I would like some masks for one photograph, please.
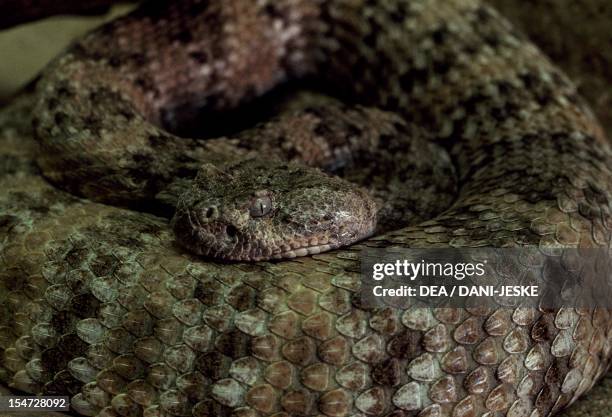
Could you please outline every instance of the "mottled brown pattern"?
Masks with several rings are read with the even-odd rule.
[[[521,29],[559,65],[569,74],[577,85],[580,93],[587,98],[607,131],[612,131],[612,96],[610,89],[612,78],[612,33],[609,29],[612,18],[612,3],[606,0],[589,0],[578,2],[570,0],[542,0],[523,2],[519,8],[514,0],[489,0],[492,4]]]
[[[574,87],[538,51],[515,34],[492,12],[475,1],[353,2],[327,1],[314,21],[311,48],[326,51],[320,64],[346,89],[339,74],[349,69],[361,71],[353,96],[357,101],[398,111],[404,119],[430,131],[434,139],[446,145],[462,182],[458,198],[448,210],[432,219],[330,253],[278,263],[224,264],[203,261],[178,249],[165,219],[81,200],[58,191],[37,176],[9,169],[2,177],[0,207],[4,236],[0,248],[0,306],[1,380],[24,392],[69,392],[74,410],[84,415],[298,416],[542,416],[555,413],[587,391],[609,366],[611,318],[606,310],[563,309],[558,311],[483,309],[363,309],[359,304],[358,255],[363,246],[433,247],[524,246],[608,247],[610,239],[611,154],[596,123],[575,94]],[[3,130],[2,154],[20,158],[14,133]],[[294,2],[292,8],[319,4]],[[81,94],[67,85],[66,94]]]

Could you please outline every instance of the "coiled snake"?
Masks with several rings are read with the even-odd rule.
[[[586,391],[609,368],[611,313],[602,309],[563,309],[556,311],[525,309],[364,309],[355,295],[359,288],[358,257],[362,247],[510,247],[521,246],[608,247],[610,239],[611,152],[596,121],[564,75],[491,9],[475,0],[192,1],[154,2],[80,40],[48,68],[39,84],[33,122],[39,146],[37,162],[46,178],[66,191],[101,201],[129,206],[176,203],[177,190],[205,163],[192,187],[215,194],[216,204],[181,200],[178,212],[194,215],[207,232],[196,235],[175,217],[176,239],[165,218],[79,199],[28,173],[36,169],[8,143],[3,155],[3,195],[0,199],[2,313],[0,317],[1,380],[28,393],[70,394],[73,410],[85,415],[299,416],[303,415],[542,416],[557,412]],[[278,262],[220,264],[191,255],[175,244],[212,256],[254,260],[314,253],[347,243],[334,237],[362,238],[371,232],[372,222],[337,223],[316,209],[340,206],[349,218],[365,219],[376,206],[363,192],[314,171],[271,159],[263,163],[251,157],[254,149],[242,136],[201,142],[178,138],[157,126],[177,129],[200,108],[229,110],[287,80],[311,76],[356,104],[380,108],[332,106],[324,111],[308,110],[256,128],[246,135],[264,139],[263,150],[270,153],[283,140],[298,144],[282,151],[301,158],[313,152],[289,128],[300,124],[327,148],[360,155],[355,138],[366,137],[367,151],[389,147],[391,172],[404,170],[394,138],[407,136],[417,153],[444,146],[456,171],[459,191],[424,222],[418,209],[410,225],[332,252]],[[300,205],[281,218],[280,233],[257,235],[252,224],[285,213],[282,184],[297,184],[295,172],[305,186]],[[317,234],[287,247],[265,245],[296,231],[329,230],[339,228],[323,240]],[[442,181],[433,190],[453,191],[452,173],[441,164],[423,169]],[[259,189],[245,201],[228,192],[251,180]],[[242,217],[217,201],[229,198]],[[243,158],[240,163],[227,162],[228,154]],[[232,185],[219,188],[210,178]]]

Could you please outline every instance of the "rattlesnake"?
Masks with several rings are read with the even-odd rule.
[[[86,415],[284,415],[493,415],[545,415],[559,410],[586,391],[607,368],[610,356],[610,316],[607,310],[409,309],[365,309],[354,295],[359,289],[358,256],[362,247],[609,246],[610,151],[598,125],[575,92],[575,87],[530,44],[491,9],[473,0],[241,2],[175,2],[172,6],[144,9],[85,38],[51,66],[40,84],[34,124],[43,151],[37,160],[48,178],[76,193],[130,200],[109,182],[96,182],[106,171],[79,171],[79,160],[104,156],[115,137],[104,132],[136,123],[130,138],[135,145],[155,132],[155,143],[173,140],[124,105],[137,97],[147,119],[170,124],[177,116],[166,117],[148,104],[158,87],[160,103],[169,82],[172,93],[215,87],[206,99],[207,106],[231,107],[250,95],[259,94],[283,78],[311,73],[324,74],[356,102],[396,112],[447,149],[457,170],[461,190],[452,206],[436,217],[331,253],[277,263],[229,264],[208,263],[179,249],[164,218],[90,202],[59,191],[28,171],[36,169],[6,140],[1,226],[7,237],[2,242],[2,345],[4,352],[0,377],[25,392],[70,393],[74,410]],[[158,79],[137,78],[138,68],[169,60],[178,64],[170,82],[163,72],[152,72]],[[137,47],[136,39],[148,43],[161,38],[167,45],[148,56],[113,54]],[[119,167],[128,173],[153,168],[134,159],[134,148],[122,149]],[[215,38],[208,57],[175,46]],[[192,79],[180,57],[205,65],[201,60],[217,64]],[[88,84],[106,81],[117,91],[92,95]],[[115,77],[112,66],[134,74],[134,79]],[[182,7],[209,18],[189,20]],[[113,158],[102,159],[113,170]],[[239,67],[223,66],[225,58]]]

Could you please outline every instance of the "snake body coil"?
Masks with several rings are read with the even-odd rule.
[[[203,144],[173,135],[157,126],[176,126],[202,106],[219,110],[231,109],[289,79],[312,76],[358,104],[382,110],[359,108],[346,125],[355,126],[354,120],[381,120],[391,134],[411,132],[445,148],[456,170],[460,190],[440,214],[340,250],[279,263],[221,264],[204,261],[179,249],[165,218],[79,199],[46,184],[6,141],[0,205],[0,229],[7,235],[0,243],[0,297],[5,297],[0,316],[0,379],[25,392],[71,395],[72,407],[81,414],[107,416],[363,416],[544,416],[558,412],[588,390],[610,365],[612,318],[604,309],[432,309],[364,308],[359,302],[358,251],[364,247],[610,247],[611,153],[598,124],[565,76],[490,8],[475,0],[189,1],[150,4],[82,39],[50,66],[40,83],[34,123],[39,149],[37,161],[45,177],[65,190],[97,200],[133,206],[134,202],[155,200],[178,178],[193,176],[203,163],[212,164],[204,172],[230,167],[226,158],[244,150],[240,139],[214,139]],[[239,251],[259,260],[277,253],[263,245],[241,245]],[[259,195],[246,210],[257,218],[267,215],[268,195]],[[210,233],[240,234],[243,223],[225,223]],[[369,201],[351,193],[350,212],[360,212]],[[216,221],[237,221],[207,208],[200,212]],[[381,147],[391,139],[381,132],[368,143]],[[306,209],[300,225],[313,217]],[[177,226],[179,240],[189,234]],[[315,252],[328,243],[314,242]],[[301,244],[284,252],[301,251]]]

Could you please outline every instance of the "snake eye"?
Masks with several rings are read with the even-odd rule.
[[[252,218],[256,218],[265,216],[272,211],[272,200],[270,196],[266,194],[267,195],[256,195],[252,200],[249,206],[249,213]]]

